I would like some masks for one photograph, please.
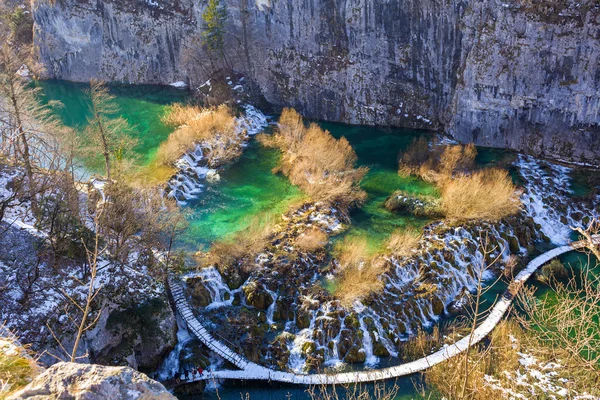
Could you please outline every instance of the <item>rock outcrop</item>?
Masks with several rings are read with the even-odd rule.
[[[595,1],[555,0],[540,3],[523,0],[412,0],[387,2],[378,0],[226,0],[228,12],[228,49],[233,67],[255,81],[267,100],[276,106],[294,106],[307,117],[358,124],[381,125],[444,130],[462,141],[529,152],[533,154],[581,162],[597,163],[600,157],[600,92],[600,7]],[[35,41],[40,59],[50,77],[81,81],[94,77],[136,83],[167,83],[188,79],[185,49],[201,30],[201,12],[206,3],[195,0],[103,0],[38,0],[34,1]]]
[[[117,400],[169,400],[177,398],[168,392],[163,385],[151,379],[145,375],[127,367],[108,367],[97,365],[70,363],[60,363],[54,365],[38,376],[25,388],[9,397],[12,400],[30,399],[30,400],[51,398],[56,399]]]

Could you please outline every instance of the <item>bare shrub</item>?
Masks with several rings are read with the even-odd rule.
[[[320,229],[316,228],[311,228],[304,232],[297,238],[295,242],[295,246],[301,251],[306,252],[313,252],[320,249],[324,248],[328,241],[328,235]]]
[[[470,171],[474,168],[477,151],[474,144],[472,143],[465,145],[451,145],[444,148],[439,160],[438,171],[444,177],[451,177],[457,173]]]
[[[504,377],[502,371],[510,371],[517,370],[519,365],[518,358],[519,345],[515,338],[520,338],[522,333],[518,325],[510,321],[501,321],[491,334],[488,346],[478,345],[470,348],[468,358],[460,357],[453,357],[443,363],[436,365],[424,373],[426,383],[445,398],[452,399],[463,399],[484,400],[504,398],[501,392],[494,390],[492,386],[486,384],[486,375]],[[463,368],[465,359],[467,360],[467,369]],[[502,383],[508,385],[508,379]]]
[[[393,232],[388,241],[387,248],[395,255],[400,256],[404,256],[409,255],[412,251],[418,247],[418,244],[422,236],[420,232],[413,228],[397,230]]]
[[[431,151],[425,146],[426,142],[420,139],[413,143],[401,158],[399,166],[399,174],[411,174],[416,175],[426,181],[435,183],[440,189],[442,194],[442,209],[447,218],[456,220],[482,219],[495,221],[518,212],[520,205],[519,195],[507,172],[498,168],[493,168],[476,171],[472,171],[475,167],[476,147],[472,144],[465,145],[435,146]],[[426,158],[425,150],[429,151]]]
[[[403,344],[402,349],[402,354],[405,360],[415,360],[426,356],[432,353],[432,350],[438,348],[442,345],[443,339],[440,333],[440,328],[436,325],[431,332],[429,332],[419,329],[416,335]]]
[[[210,163],[224,163],[238,157],[242,151],[240,145],[243,138],[236,130],[235,119],[231,110],[225,105],[210,109],[203,109],[196,107],[177,104],[172,106],[163,119],[164,123],[177,128],[164,143],[160,145],[157,154],[157,162],[166,165],[170,165],[188,151],[192,150],[201,141],[210,153],[206,155]]]
[[[552,293],[541,298],[535,297],[535,288],[528,288],[520,293],[519,298],[523,311],[520,320],[527,329],[533,331],[540,342],[545,343],[545,353],[550,357],[560,359],[573,375],[577,375],[589,383],[596,385],[600,376],[600,319],[600,277],[591,272],[589,265],[582,267],[580,274],[575,274],[566,283],[551,281]]]
[[[363,238],[346,238],[344,241],[336,246],[335,252],[337,256],[340,272],[338,284],[334,293],[344,307],[350,307],[355,301],[360,300],[373,293],[380,291],[383,287],[383,281],[379,278],[388,269],[388,264],[383,257],[372,257],[369,253],[367,240]]]
[[[264,145],[278,148],[283,155],[279,170],[304,191],[314,200],[331,204],[337,206],[340,210],[345,211],[349,208],[361,205],[366,199],[366,193],[360,187],[360,182],[369,169],[365,167],[355,167],[357,160],[356,154],[349,143],[345,138],[336,139],[327,131],[322,129],[316,124],[305,126],[300,115],[294,109],[285,109],[281,116],[277,133],[272,137],[263,136],[259,138]]]
[[[447,181],[442,188],[442,208],[447,218],[454,220],[480,219],[494,221],[516,213],[520,208],[520,203],[518,193],[507,172],[499,169],[492,168],[474,172],[470,175],[461,175]]]
[[[399,164],[399,174],[407,176],[409,175],[416,174],[422,166],[430,159],[430,154],[429,143],[425,137],[421,137],[417,139],[414,139],[412,143],[402,155]]]

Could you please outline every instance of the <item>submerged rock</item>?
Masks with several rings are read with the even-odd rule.
[[[10,400],[33,399],[75,399],[98,400],[130,400],[134,399],[147,400],[177,400],[162,384],[151,379],[147,376],[128,367],[108,367],[90,364],[66,363],[62,362],[54,365],[37,377],[22,390],[9,397]]]
[[[383,206],[390,211],[395,212],[400,212],[409,213],[419,217],[425,217],[434,218],[442,216],[441,208],[439,200],[431,196],[426,196],[409,194],[402,191],[397,191],[387,198]]]

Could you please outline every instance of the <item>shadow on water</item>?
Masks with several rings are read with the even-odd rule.
[[[325,396],[319,396],[321,388],[308,388],[304,386],[289,385],[277,383],[255,382],[233,382],[229,381],[219,386],[217,391],[211,389],[199,395],[189,396],[177,395],[178,399],[183,400],[285,400],[323,400]],[[379,388],[387,392],[397,393],[393,400],[425,399],[416,388],[422,388],[422,381],[420,376],[392,380],[388,380],[383,383],[378,383]],[[331,396],[333,396],[332,390],[336,390],[338,400],[353,399],[357,398],[350,396],[356,388],[357,392],[368,392],[374,400],[375,384],[356,385],[331,387],[326,389]],[[317,395],[311,397],[310,391]],[[424,397],[428,399],[435,397]],[[332,400],[337,398],[331,397]]]

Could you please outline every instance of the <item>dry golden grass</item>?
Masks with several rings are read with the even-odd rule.
[[[487,346],[479,345],[473,346],[468,354],[468,359],[462,354],[435,366],[425,372],[425,382],[447,399],[499,400],[506,398],[506,393],[493,389],[490,385],[486,385],[486,375],[499,379],[503,387],[518,393],[528,389],[519,388],[517,382],[507,379],[503,371],[515,371],[519,369],[519,358],[517,352],[522,351],[521,344],[526,341],[525,334],[520,326],[512,320],[503,320],[496,327],[490,336],[490,340]],[[465,360],[467,360],[467,367],[465,370]]]
[[[410,146],[401,158],[399,166],[399,174],[413,174],[428,182],[435,183],[440,189],[442,196],[442,208],[446,218],[453,220],[462,220],[479,219],[495,221],[516,213],[520,207],[519,194],[507,172],[498,168],[492,168],[472,172],[475,167],[475,161],[477,150],[473,144],[464,145],[436,146],[429,152],[424,139],[419,139]],[[428,150],[428,157],[424,155]]]
[[[478,219],[496,221],[516,213],[520,208],[519,195],[510,177],[506,171],[494,168],[474,172],[470,175],[459,175],[445,182],[442,188],[442,208],[447,218],[454,220],[461,220]]]
[[[355,301],[363,299],[373,293],[379,292],[383,287],[383,282],[380,277],[387,269],[388,265],[385,259],[381,257],[373,257],[369,252],[367,240],[363,238],[346,238],[343,242],[337,245],[335,251],[340,269],[340,274],[334,294],[340,301],[343,307],[351,307]]]
[[[360,187],[360,182],[369,169],[362,167],[356,168],[357,156],[348,141],[344,138],[336,139],[327,131],[322,129],[316,124],[305,126],[301,116],[294,109],[285,109],[280,117],[278,131],[273,137],[263,136],[258,138],[264,145],[278,148],[282,153],[281,166],[277,169],[288,177],[293,184],[298,186],[314,200],[335,205],[343,211],[351,207],[361,205],[366,199],[366,193]]]
[[[442,337],[440,333],[439,326],[435,325],[431,333],[425,331],[420,329],[414,337],[412,337],[402,345],[402,354],[405,360],[415,360],[426,356],[432,353],[432,349],[440,347],[442,344]]]
[[[328,237],[326,233],[320,229],[316,228],[311,228],[304,232],[296,239],[295,243],[295,247],[299,250],[305,252],[313,252],[317,250],[321,249],[325,247],[328,241]]]
[[[204,155],[209,159],[209,163],[214,166],[222,164],[232,160],[241,154],[241,148],[242,136],[237,134],[235,117],[230,109],[223,105],[215,108],[205,109],[193,106],[177,104],[171,106],[162,120],[165,124],[177,128],[159,147],[153,161],[128,178],[133,185],[141,187],[156,186],[169,180],[177,171],[174,163],[187,152],[193,150],[198,143],[202,142],[208,153]]]
[[[439,183],[451,178],[456,174],[466,172],[474,168],[477,151],[474,144],[462,145],[453,145],[443,146],[435,145],[430,149],[426,138],[420,138],[413,142],[403,154],[399,163],[399,174],[404,176],[409,175],[416,175],[428,182]]]
[[[28,350],[16,344],[11,338],[2,337],[0,340],[0,399],[5,397],[27,385],[39,372],[39,367],[32,358],[26,356]]]
[[[477,154],[477,151],[474,144],[472,143],[465,145],[454,145],[446,146],[441,154],[439,159],[438,170],[441,175],[447,177],[451,177],[456,174],[461,172],[465,172],[473,169],[475,165],[475,158]]]
[[[397,230],[393,232],[388,241],[387,247],[394,255],[401,256],[405,256],[409,255],[412,251],[418,247],[418,243],[422,236],[420,232],[413,228]]]

